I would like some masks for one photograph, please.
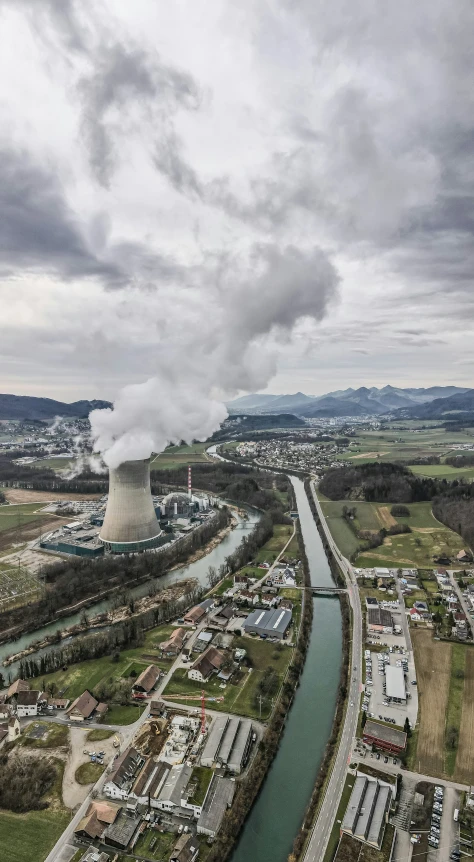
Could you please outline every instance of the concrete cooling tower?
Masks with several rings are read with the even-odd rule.
[[[109,493],[105,516],[99,537],[109,551],[117,553],[129,553],[141,551],[161,544],[161,531],[156,515],[151,495],[150,480],[150,464],[149,459],[123,462],[118,468],[109,470]]]

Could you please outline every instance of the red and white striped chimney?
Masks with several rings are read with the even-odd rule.
[[[192,497],[192,483],[191,466],[188,466],[188,494],[189,500],[191,503]]]

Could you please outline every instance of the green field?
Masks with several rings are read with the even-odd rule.
[[[420,426],[419,422],[407,423],[403,422],[411,427],[401,431],[394,428],[382,431],[368,431],[358,435],[352,440],[349,450],[338,456],[340,460],[348,461],[354,464],[362,464],[372,462],[404,461],[409,463],[418,459],[435,455],[443,458],[452,452],[452,445],[458,443],[474,443],[474,429],[468,429],[464,432],[453,432],[434,425],[419,431],[414,429]],[[438,473],[425,472],[433,467],[414,467],[414,471],[419,472],[423,475],[437,475],[448,478],[456,475],[459,479],[464,473],[466,478],[474,478],[474,470],[455,470],[454,474],[449,473],[449,467],[434,464],[434,468],[441,467],[442,471]]]
[[[105,768],[99,764],[91,762],[85,762],[78,767],[75,774],[75,779],[77,783],[84,785],[95,784],[102,774]]]
[[[148,859],[157,860],[157,862],[168,862],[172,850],[176,842],[176,835],[173,833],[162,833],[153,829],[147,829],[145,833],[141,835],[137,843],[134,848],[134,852],[138,857],[142,856]],[[151,844],[154,849],[149,849]],[[135,858],[135,854],[134,856],[129,858]]]
[[[0,532],[13,529],[18,529],[25,525],[36,521],[39,523],[43,520],[51,520],[51,514],[43,513],[39,511],[44,504],[40,503],[29,503],[25,504],[0,505]]]
[[[456,468],[446,464],[436,464],[434,465],[414,465],[409,468],[413,471],[412,472],[422,476],[431,477],[452,481],[455,479],[465,479],[471,481],[474,479],[474,467],[462,468]]]
[[[68,469],[71,469],[75,462],[75,459],[70,457],[64,456],[66,457],[46,458],[34,462],[31,466],[35,468],[48,468],[58,472]]]
[[[191,465],[194,463],[209,463],[209,458],[205,453],[206,448],[208,448],[209,443],[195,443],[190,445],[176,446],[168,447],[164,452],[157,455],[151,460],[151,469],[177,469],[181,467]]]
[[[23,814],[15,814],[5,811],[0,811],[0,858],[6,862],[42,862],[46,857],[70,821],[71,815],[69,811],[64,809],[58,810],[47,809]]]
[[[237,685],[228,682],[225,689],[220,689],[220,681],[214,676],[204,683],[187,679],[187,669],[177,669],[168,683],[162,695],[165,700],[167,695],[184,694],[178,701],[191,706],[199,706],[199,701],[187,700],[186,696],[197,696],[204,689],[207,696],[223,697],[223,701],[209,703],[210,709],[229,712],[254,718],[260,718],[260,711],[255,699],[259,683],[268,672],[269,666],[273,667],[282,681],[292,654],[292,649],[286,646],[276,650],[277,645],[255,638],[242,638],[236,637],[232,645],[233,649],[241,647],[247,651],[252,667],[250,673],[246,667],[242,667],[242,678]],[[261,718],[265,721],[270,712],[270,704],[263,698]]]
[[[258,563],[264,562],[273,563],[293,533],[293,525],[275,525],[273,528],[273,535],[262,548],[258,551],[256,559]]]
[[[434,562],[433,558],[443,552],[453,557],[465,544],[460,536],[436,520],[432,514],[430,502],[407,504],[411,515],[394,518],[390,515],[391,504],[383,504],[352,501],[320,501],[333,538],[344,556],[351,558],[364,546],[354,532],[359,529],[379,531],[382,526],[388,527],[391,523],[406,523],[411,527],[412,533],[387,536],[383,545],[359,554],[356,559],[356,564],[363,567],[386,566],[410,566],[430,569]],[[342,517],[343,506],[356,509],[356,518],[350,523]]]

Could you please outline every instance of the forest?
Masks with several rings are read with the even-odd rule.
[[[447,492],[442,495],[435,497],[432,504],[433,513],[436,518],[456,532],[460,534],[470,548],[474,548],[474,483],[464,485],[450,488]]]
[[[356,501],[398,503],[406,503],[428,501],[447,492],[451,488],[461,486],[463,480],[455,480],[451,483],[444,479],[425,477],[413,474],[407,467],[398,463],[369,463],[361,465],[330,469],[321,481],[319,487],[322,493],[331,500],[347,499]]]
[[[0,758],[0,808],[19,813],[35,810],[40,810],[48,807],[48,803],[41,798],[51,790],[56,778],[56,768],[48,758],[25,758],[13,757],[3,753]]]

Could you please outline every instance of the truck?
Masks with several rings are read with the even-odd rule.
[[[458,822],[459,816],[459,809],[454,809],[453,820],[456,822]]]

